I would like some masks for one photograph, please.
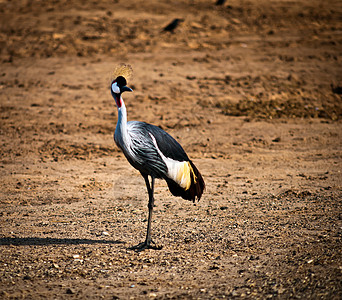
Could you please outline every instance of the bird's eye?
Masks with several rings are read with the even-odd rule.
[[[113,83],[111,88],[112,88],[113,93],[115,93],[119,94],[120,93],[120,89],[117,84],[117,82],[115,82]]]

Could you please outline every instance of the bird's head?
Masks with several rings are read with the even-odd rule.
[[[121,94],[126,91],[130,92],[134,92],[133,91],[131,88],[127,87],[127,83],[126,79],[122,76],[118,76],[115,80],[112,81],[111,86],[111,93],[116,102],[116,103],[119,109],[122,105],[122,103]]]

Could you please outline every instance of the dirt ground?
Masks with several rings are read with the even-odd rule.
[[[330,0],[230,0],[220,7],[210,0],[167,1],[151,0],[73,1],[1,0],[0,5],[0,115],[1,119],[0,190],[0,299],[220,299],[224,298],[279,299],[342,299],[342,158],[342,2]],[[206,183],[206,190],[201,201],[196,204],[171,196],[164,181],[157,181],[155,214],[152,228],[154,240],[163,246],[162,250],[133,251],[128,248],[144,240],[147,221],[147,195],[143,179],[128,163],[113,141],[117,112],[109,87],[112,69],[121,62],[132,64],[134,76],[129,85],[135,92],[124,94],[129,119],[144,121],[158,125],[177,138],[202,173]],[[184,19],[172,33],[161,30],[175,18]]]

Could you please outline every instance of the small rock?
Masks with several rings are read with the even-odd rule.
[[[288,80],[297,84],[300,84],[301,82],[299,77],[295,74],[289,74],[289,76],[287,78]]]
[[[250,261],[255,260],[259,260],[259,256],[255,256],[251,255],[249,258],[249,260],[252,260]]]
[[[73,289],[69,288],[67,288],[66,293],[67,294],[75,294],[75,291]]]

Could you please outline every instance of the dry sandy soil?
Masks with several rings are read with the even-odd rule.
[[[342,299],[342,258],[342,174],[342,5],[341,1],[231,0],[222,6],[216,6],[214,1],[195,0],[179,1],[140,0],[84,1],[79,0],[29,1],[1,0],[0,5],[0,93],[1,145],[0,160],[0,299],[141,299],[146,298],[169,299],[273,298],[284,299]],[[171,196],[164,181],[157,181],[153,236],[163,250],[132,251],[128,248],[143,240],[146,228],[147,195],[142,177],[128,163],[113,141],[117,112],[109,88],[112,69],[121,62],[132,64],[134,77],[129,84],[135,92],[124,94],[129,119],[146,121],[160,126],[178,139],[203,174],[207,188],[200,202],[196,204]],[[176,17],[185,19],[171,34],[161,29]]]

